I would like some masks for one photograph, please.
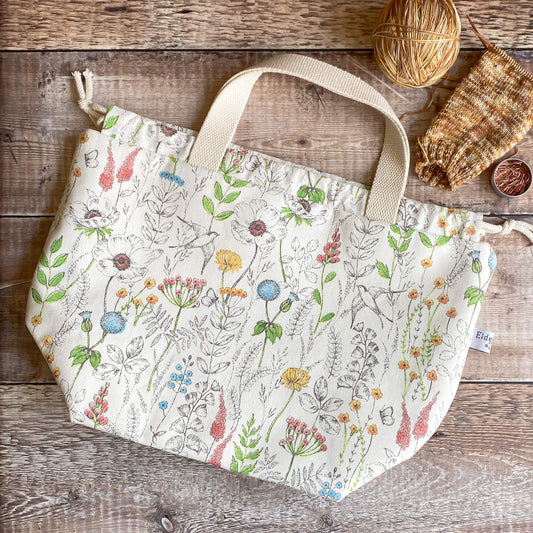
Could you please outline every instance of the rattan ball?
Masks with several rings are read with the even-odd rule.
[[[423,87],[433,84],[445,74],[454,63],[458,55],[460,44],[459,40],[461,28],[460,19],[452,0],[392,0],[383,8],[373,35],[374,54],[379,67],[390,80],[404,87]]]

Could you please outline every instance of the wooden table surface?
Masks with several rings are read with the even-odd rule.
[[[132,0],[54,1],[4,0],[0,6],[0,188],[0,322],[3,328],[0,337],[0,530],[7,532],[288,532],[533,531],[532,501],[533,431],[532,423],[533,379],[533,248],[522,234],[487,237],[500,261],[477,325],[496,332],[491,355],[470,351],[456,398],[440,429],[414,458],[396,467],[337,504],[271,484],[241,476],[70,424],[64,400],[42,356],[24,326],[25,301],[33,270],[62,194],[78,131],[90,124],[78,107],[70,71],[88,67],[96,72],[95,101],[104,104],[114,103],[150,117],[198,129],[218,88],[231,75],[278,50],[299,50],[359,75],[384,94],[399,115],[427,108],[402,119],[411,140],[422,134],[450,94],[453,80],[442,82],[439,89],[405,89],[391,84],[379,71],[371,55],[371,33],[384,0],[329,0],[269,2],[265,0],[163,2]],[[268,74],[258,82],[235,138],[239,144],[369,184],[375,168],[383,132],[382,120],[374,112],[296,79]],[[533,3],[529,0],[456,0],[464,23],[469,13],[489,40],[506,49],[529,70],[533,71]],[[412,171],[406,195],[417,200],[473,209],[489,215],[492,222],[508,216],[533,222],[533,193],[509,202],[492,192],[488,171],[453,194],[425,186]],[[464,26],[461,53],[449,76],[461,78],[480,56],[480,45],[470,29]],[[519,146],[520,156],[533,164],[533,134],[529,134]],[[283,127],[268,119],[269,115],[283,117]]]

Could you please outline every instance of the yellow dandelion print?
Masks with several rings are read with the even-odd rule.
[[[281,375],[281,381],[284,386],[292,390],[301,391],[303,387],[306,387],[310,379],[310,374],[305,370],[297,368],[289,368]]]
[[[238,271],[242,267],[242,263],[241,256],[234,252],[227,250],[218,250],[216,254],[216,258],[215,263],[218,264],[220,270],[227,272],[229,271],[233,273]]]

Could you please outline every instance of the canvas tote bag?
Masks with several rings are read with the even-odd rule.
[[[307,57],[287,53],[236,74],[219,92],[198,135],[188,129],[145,118],[112,105],[108,110],[92,102],[92,73],[74,73],[82,107],[99,127],[81,132],[72,165],[66,192],[37,267],[28,300],[27,324],[65,395],[72,421],[236,472],[287,485],[336,501],[413,454],[425,443],[443,420],[457,389],[479,309],[496,266],[495,252],[479,238],[486,231],[506,233],[516,227],[533,239],[528,225],[510,221],[499,227],[483,223],[481,214],[417,202],[402,197],[408,175],[409,145],[402,126],[384,98],[365,82],[339,69]],[[230,144],[252,88],[263,71],[295,76],[377,109],[386,119],[383,147],[372,188]]]

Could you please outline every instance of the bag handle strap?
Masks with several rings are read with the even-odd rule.
[[[381,154],[372,187],[369,193],[365,214],[368,218],[388,223],[396,223],[400,201],[404,192],[408,176],[410,151],[407,136],[399,120],[385,98],[373,88],[356,76],[333,66],[309,57],[293,54],[285,54],[272,57],[252,67],[239,72],[228,81],[218,93],[192,147],[188,160],[190,164],[217,172],[233,136],[256,81],[264,73],[276,73],[294,76],[313,83],[337,94],[367,105],[382,113],[386,119],[385,135]]]

